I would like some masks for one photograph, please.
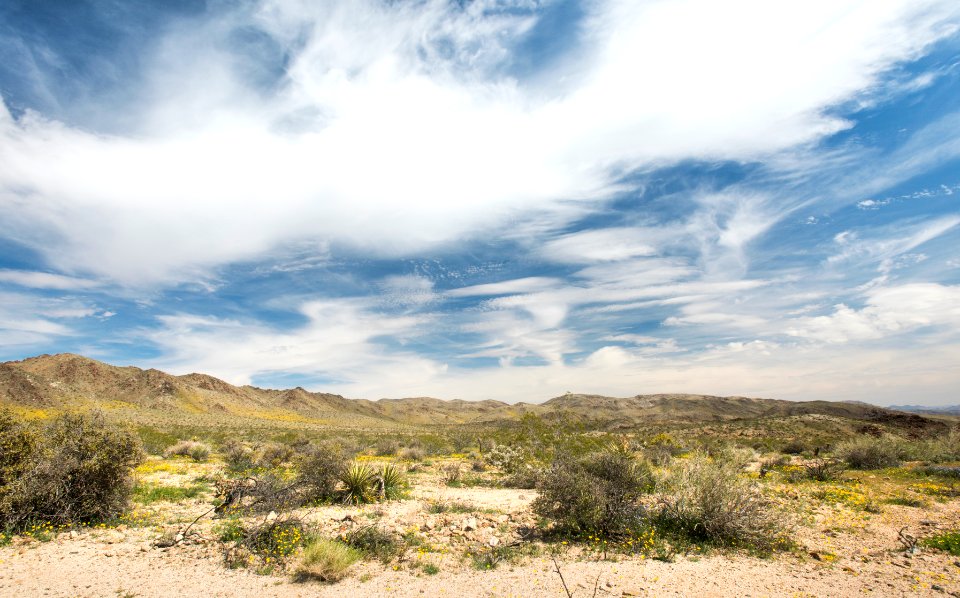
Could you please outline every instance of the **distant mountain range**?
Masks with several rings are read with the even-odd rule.
[[[529,413],[549,418],[568,417],[593,427],[608,429],[626,429],[641,425],[673,423],[701,423],[816,414],[886,424],[916,430],[945,425],[918,415],[857,402],[808,401],[804,402],[754,398],[677,394],[641,395],[623,398],[571,393],[539,403],[509,404],[494,400],[477,401],[447,400],[425,397],[380,400],[350,399],[334,394],[307,391],[301,387],[279,390],[233,385],[211,376],[197,373],[175,376],[158,370],[115,366],[75,354],[56,354],[0,363],[0,402],[24,410],[53,410],[81,407],[96,407],[125,416],[146,413],[166,419],[215,421],[241,419],[359,427],[429,426],[514,421]]]
[[[960,405],[952,405],[935,407],[916,405],[895,405],[888,408],[894,410],[913,413],[936,415],[955,415],[960,416]]]

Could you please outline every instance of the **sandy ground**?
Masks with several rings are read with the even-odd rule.
[[[0,596],[140,597],[211,596],[455,596],[459,598],[478,596],[567,596],[550,556],[528,556],[488,571],[476,571],[461,556],[465,549],[486,547],[495,536],[502,543],[517,541],[517,528],[532,522],[529,506],[535,491],[485,488],[447,488],[434,477],[420,477],[409,500],[362,507],[322,507],[306,515],[332,535],[359,522],[375,521],[390,531],[415,530],[426,543],[440,548],[390,567],[373,561],[356,565],[349,577],[338,584],[295,583],[288,574],[260,575],[244,569],[232,570],[224,566],[220,544],[212,541],[163,549],[155,547],[157,528],[125,528],[65,533],[48,542],[15,540],[12,545],[0,549]],[[862,516],[831,508],[818,509],[793,534],[803,549],[767,558],[715,553],[708,556],[679,556],[672,562],[621,556],[609,561],[573,548],[556,556],[569,589],[577,596],[616,596],[858,596],[960,596],[960,558],[927,549],[910,557],[898,548],[897,531],[905,526],[915,535],[955,527],[960,521],[960,501],[934,503],[922,509],[885,504],[881,513]],[[209,502],[198,500],[186,505],[167,505],[161,514],[171,520],[186,521],[209,508]],[[430,503],[453,500],[473,505],[475,513],[428,513]],[[414,559],[423,557],[441,569],[436,575],[427,575]],[[212,539],[211,521],[205,520],[198,526],[203,536]],[[474,518],[476,529],[464,531],[469,518]]]

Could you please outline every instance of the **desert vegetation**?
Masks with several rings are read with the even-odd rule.
[[[524,416],[508,425],[453,426],[376,435],[339,429],[248,432],[229,437],[220,429],[174,428],[133,432],[100,413],[67,413],[33,420],[7,410],[0,418],[0,511],[6,544],[58,541],[70,534],[81,537],[115,529],[145,539],[150,551],[204,550],[194,556],[221,567],[296,584],[338,585],[403,574],[414,580],[473,571],[509,571],[549,559],[550,578],[571,577],[592,563],[696,563],[700,559],[762,559],[829,566],[840,558],[833,539],[843,534],[856,538],[872,525],[887,525],[893,535],[877,542],[877,562],[910,553],[947,563],[957,554],[956,516],[960,510],[958,432],[916,437],[892,428],[855,432],[835,420],[836,434],[814,417],[812,424],[824,431],[801,444],[791,438],[803,420],[744,420],[723,424],[638,428],[623,433],[592,429],[570,419]],[[167,443],[146,454],[141,445],[158,444]],[[899,537],[913,538],[908,552]],[[939,516],[943,524],[919,525]],[[772,440],[753,433],[780,435]]]

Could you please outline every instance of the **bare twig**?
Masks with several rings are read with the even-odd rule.
[[[555,557],[551,557],[555,568],[556,573],[558,574],[562,583],[565,592],[568,598],[573,598],[573,593],[569,589],[562,574],[561,570],[557,561]]]

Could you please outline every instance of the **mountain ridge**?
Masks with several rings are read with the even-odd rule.
[[[936,426],[939,422],[914,414],[909,414],[858,402],[794,401],[736,396],[727,397],[674,393],[613,397],[591,394],[569,393],[537,403],[508,403],[492,399],[480,401],[450,400],[431,397],[411,397],[395,399],[350,399],[337,394],[308,391],[300,386],[289,389],[266,389],[249,385],[237,386],[204,373],[173,375],[153,368],[143,369],[133,366],[115,366],[77,354],[63,353],[0,363],[0,402],[28,408],[66,408],[79,405],[147,410],[172,414],[216,414],[261,419],[282,419],[320,422],[349,420],[357,424],[452,425],[514,421],[528,414],[551,418],[571,417],[585,424],[609,429],[628,428],[644,424],[716,422],[758,418],[824,415],[924,429]]]

